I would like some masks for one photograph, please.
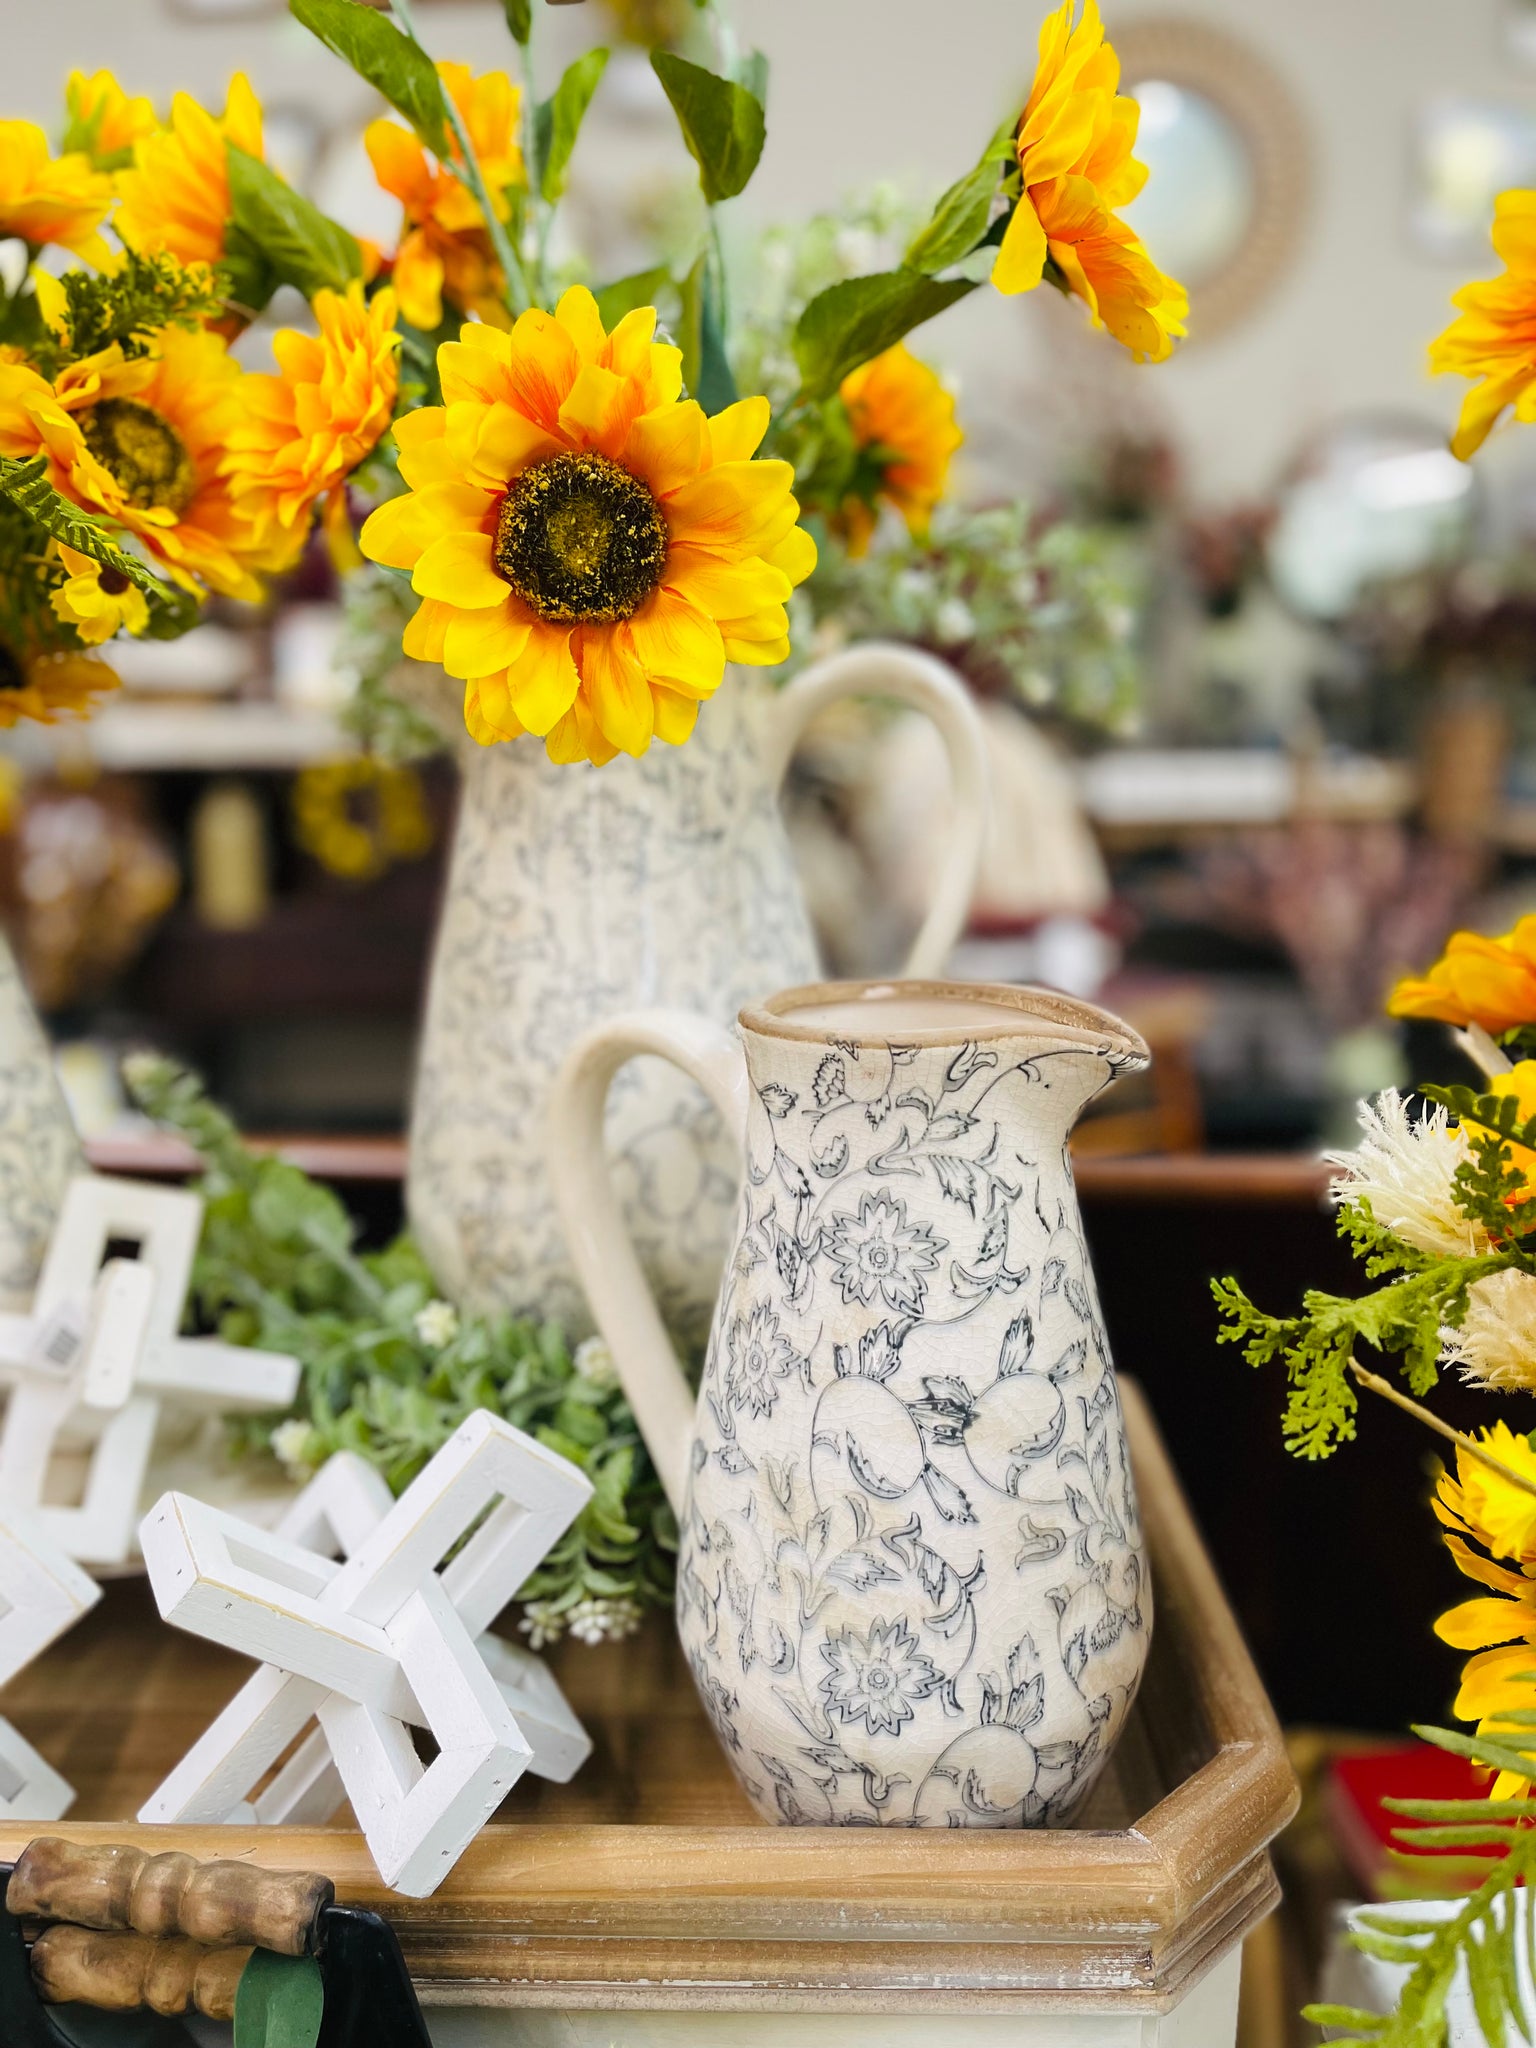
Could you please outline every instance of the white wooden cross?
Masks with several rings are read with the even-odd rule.
[[[74,1625],[100,1598],[100,1589],[48,1536],[35,1517],[9,1510],[0,1521],[0,1688]],[[8,1721],[0,1718],[0,1819],[55,1821],[67,1811],[75,1796],[71,1786]]]
[[[127,1558],[162,1408],[208,1413],[260,1412],[288,1407],[298,1386],[299,1362],[281,1355],[178,1334],[202,1222],[202,1199],[189,1191],[87,1175],[70,1181],[29,1315],[0,1314],[0,1379],[13,1385],[0,1433],[0,1504],[31,1511],[56,1543],[82,1562],[111,1566]],[[74,1506],[48,1502],[49,1478],[59,1452],[84,1445],[89,1451],[83,1495]]]
[[[367,1527],[382,1498],[352,1460],[291,1517],[291,1525],[349,1553],[342,1560],[179,1494],[166,1494],[142,1521],[140,1540],[161,1615],[175,1625],[263,1660],[260,1668],[143,1807],[141,1822],[309,1817],[329,1798],[324,1775],[333,1764],[384,1882],[413,1897],[431,1894],[527,1767],[556,1778],[572,1774],[591,1747],[551,1677],[527,1652],[477,1641],[590,1498],[591,1485],[573,1465],[483,1409],[466,1420],[400,1497]],[[439,1754],[424,1768],[411,1740],[413,1726],[430,1732]],[[329,1758],[305,1734],[315,1720]]]

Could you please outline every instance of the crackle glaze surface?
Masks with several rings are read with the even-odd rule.
[[[578,1335],[591,1320],[565,1250],[543,1163],[543,1118],[551,1081],[568,1046],[590,1025],[639,1006],[685,1007],[726,1024],[749,999],[814,977],[818,962],[773,784],[761,765],[761,735],[775,698],[759,679],[730,675],[684,748],[655,745],[639,760],[622,757],[602,768],[553,766],[534,743],[470,749],[453,857],[431,976],[412,1117],[408,1198],[411,1221],[444,1291],[475,1310],[529,1310],[558,1317]],[[702,1335],[727,1252],[736,1191],[735,1154],[716,1114],[693,1083],[660,1060],[642,1059],[616,1080],[607,1129],[620,1194],[663,1312],[672,1327]]]
[[[0,937],[0,1309],[11,1311],[28,1308],[68,1181],[86,1168],[76,1134],[55,1074],[48,1041],[29,998],[8,944]]]
[[[1096,1045],[1052,1045],[1049,1023],[1031,1021],[1027,1034],[945,1046],[802,1041],[743,1030],[750,1086],[746,1183],[701,1387],[679,1563],[677,1621],[704,1703],[749,1795],[769,1819],[806,1824],[997,1826],[1061,1823],[1070,1816],[1104,1763],[1133,1699],[1150,1644],[1151,1602],[1121,1410],[1078,1212],[1065,1140],[1084,1103],[1141,1057],[1113,1033]]]

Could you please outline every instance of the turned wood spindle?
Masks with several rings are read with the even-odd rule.
[[[157,1940],[135,1933],[116,1933],[63,1924],[46,1927],[31,1948],[33,1981],[43,2002],[53,2004],[77,2002],[108,2012],[148,2009],[167,2017],[195,2012],[215,2021],[233,2019],[238,1985],[253,1951],[248,1947],[209,1948],[183,1937]]]
[[[311,1953],[319,1914],[334,1901],[334,1883],[319,1874],[274,1871],[235,1861],[198,1862],[182,1852],[152,1855],[129,1845],[91,1847],[44,1836],[31,1842],[14,1868],[6,1894],[6,1909],[15,1917],[67,1922],[98,1931],[131,1932],[157,1940],[180,1936],[210,1947],[259,1947],[292,1957]]]

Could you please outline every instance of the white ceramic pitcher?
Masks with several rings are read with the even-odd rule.
[[[640,1005],[680,1005],[727,1025],[744,1002],[821,972],[778,802],[782,775],[805,725],[827,704],[852,695],[898,698],[931,716],[949,750],[957,822],[908,971],[937,972],[964,926],[986,815],[985,738],[968,692],[947,666],[907,648],[866,644],[809,667],[782,690],[759,671],[731,671],[688,742],[595,768],[551,765],[535,741],[470,750],[446,897],[431,972],[411,1127],[408,1205],[411,1223],[445,1293],[471,1308],[554,1315],[579,1335],[586,1315],[552,1209],[539,1136],[554,1071],[573,1040],[594,1023]],[[631,1227],[671,1327],[702,1340],[719,1282],[736,1194],[734,1154],[711,1107],[683,1075],[649,1060],[626,1072],[609,1107],[609,1138]]]
[[[767,1818],[807,1824],[1030,1825],[1065,1821],[1102,1767],[1133,1699],[1150,1642],[1150,1592],[1119,1400],[1079,1217],[1066,1140],[1084,1104],[1148,1053],[1130,1027],[1094,1007],[1040,990],[909,981],[796,988],[741,1012],[739,1036],[695,1015],[655,1012],[610,1021],[573,1049],[552,1096],[549,1164],[572,1255],[680,1524],[677,1623],[701,1696],[745,1790]],[[744,1151],[744,1187],[696,1404],[671,1349],[622,1222],[601,1138],[610,1081],[636,1054],[668,1058],[707,1090]]]

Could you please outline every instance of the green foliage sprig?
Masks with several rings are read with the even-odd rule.
[[[168,1059],[142,1054],[124,1067],[134,1098],[155,1121],[185,1139],[203,1163],[204,1228],[192,1282],[198,1314],[227,1341],[285,1352],[301,1361],[301,1389],[291,1412],[236,1425],[237,1440],[250,1450],[274,1448],[290,1463],[314,1469],[336,1450],[356,1451],[400,1491],[472,1411],[487,1407],[578,1465],[595,1487],[590,1503],[516,1596],[533,1607],[534,1632],[546,1641],[571,1624],[575,1633],[621,1632],[641,1607],[670,1601],[676,1527],[623,1395],[611,1381],[582,1374],[559,1326],[506,1317],[461,1316],[440,1300],[429,1268],[408,1236],[375,1253],[358,1250],[354,1225],[336,1195],[290,1163],[248,1149],[228,1116],[209,1100],[198,1078]]]
[[[79,268],[65,271],[57,281],[63,293],[63,317],[60,330],[44,330],[31,344],[30,355],[43,376],[55,378],[61,368],[116,344],[130,361],[148,353],[151,337],[171,326],[194,329],[224,312],[224,294],[217,273],[203,266],[184,267],[166,253],[145,256],[126,248],[116,269],[100,273]]]

